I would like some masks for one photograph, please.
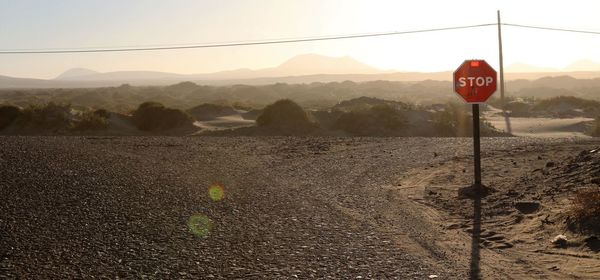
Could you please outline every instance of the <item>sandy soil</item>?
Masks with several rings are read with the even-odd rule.
[[[204,131],[208,130],[209,131],[229,129],[233,129],[243,127],[247,127],[255,125],[255,121],[251,120],[247,120],[243,118],[241,114],[246,111],[240,111],[239,114],[232,115],[226,116],[218,117],[213,120],[207,121],[198,121],[194,122],[194,125],[200,128]]]
[[[558,137],[562,138],[575,137],[590,137],[584,134],[585,128],[585,124],[594,120],[590,118],[567,118],[563,119],[541,118],[516,118],[510,118],[511,126],[514,135],[528,137]],[[487,119],[495,128],[506,131],[506,125],[504,117],[495,116]]]
[[[452,194],[467,181],[468,171],[454,179],[439,176],[445,172],[467,169],[471,139],[435,138],[213,137],[3,137],[0,157],[0,278],[47,279],[104,277],[143,278],[294,279],[298,278],[369,279],[428,279],[432,274],[441,279],[464,279],[469,277],[471,262],[468,223],[456,203],[443,208],[443,189]],[[507,228],[493,229],[504,238],[493,244],[512,244],[508,249],[484,247],[477,265],[485,279],[506,279],[557,278],[566,275],[597,276],[597,255],[579,248],[567,248],[569,254],[586,254],[589,258],[568,258],[582,269],[571,275],[562,263],[556,271],[542,261],[554,255],[530,251],[536,243],[516,242]],[[510,152],[517,164],[529,167],[528,157],[518,158],[521,153],[544,153],[547,158],[599,145],[599,141],[517,138],[489,138],[482,141],[485,159]],[[526,168],[493,165],[498,170],[495,174],[513,178]],[[429,196],[428,187],[441,182],[439,201]],[[208,189],[217,182],[224,188],[224,199]],[[484,161],[486,169],[491,172],[490,161]],[[491,173],[484,180],[492,185]],[[486,215],[483,228],[488,231]],[[460,201],[468,209],[470,202]],[[541,247],[534,250],[554,250]]]
[[[583,138],[589,137],[584,133],[586,129],[587,124],[595,119],[589,118],[563,118],[559,119],[551,118],[521,118],[511,117],[510,119],[512,134],[516,136],[531,137],[556,138],[585,137]],[[505,118],[501,115],[501,110],[490,106],[490,110],[485,112],[485,119],[498,129],[503,131],[507,131]]]
[[[482,164],[484,185],[491,189],[491,193],[477,202],[464,196],[462,191],[473,182],[472,157],[456,157],[438,164],[427,170],[417,169],[408,172],[400,181],[402,186],[408,186],[402,192],[416,201],[421,201],[427,206],[424,211],[437,210],[435,218],[446,230],[446,234],[452,237],[438,241],[445,246],[454,247],[462,241],[464,250],[471,250],[474,242],[481,245],[477,252],[481,260],[481,274],[484,279],[505,277],[497,275],[497,269],[503,267],[509,271],[510,278],[521,279],[600,279],[600,243],[597,232],[585,232],[569,229],[571,198],[576,190],[585,187],[597,188],[600,181],[600,142],[576,142],[568,145],[558,144],[494,149],[485,153]],[[558,247],[550,242],[559,233],[568,237],[568,245]],[[473,220],[476,215],[480,216],[480,229],[477,236],[473,235]],[[476,203],[480,203],[480,213],[476,214]]]

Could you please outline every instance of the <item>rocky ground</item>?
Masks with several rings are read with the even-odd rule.
[[[472,139],[430,138],[174,137],[3,137],[0,154],[0,278],[18,279],[113,278],[195,278],[293,279],[298,278],[427,279],[435,275],[442,279],[468,279],[472,264],[469,243],[471,239],[462,208],[451,202],[457,188],[467,182]],[[482,140],[485,170],[492,170],[485,158],[504,158],[505,162],[494,167],[505,177],[513,177],[534,167],[520,154],[541,155],[540,165],[562,155],[600,145],[596,140],[553,140],[514,138],[490,138]],[[505,237],[496,244],[511,244],[509,249],[483,247],[479,264],[483,277],[500,279],[538,277],[558,277],[563,274],[524,257],[515,262],[513,255],[494,252],[516,250],[521,244]],[[588,271],[598,271],[597,255],[582,248],[576,253],[589,255]],[[223,196],[209,188],[216,184],[223,186]],[[430,193],[432,182],[452,182],[441,185]],[[455,177],[439,177],[450,171]],[[492,186],[496,179],[485,177]],[[470,203],[457,200],[465,207]],[[530,194],[516,189],[525,196]]]
[[[473,181],[472,157],[455,157],[426,171],[416,170],[408,172],[402,182],[415,188],[408,196],[425,203],[440,214],[439,221],[449,234],[466,234],[476,238],[481,247],[478,251],[482,259],[481,269],[484,276],[490,276],[494,262],[513,269],[511,276],[516,278],[531,279],[600,279],[600,231],[597,224],[576,222],[573,199],[577,191],[584,189],[600,191],[600,142],[577,142],[569,144],[531,145],[497,149],[487,152],[482,160],[483,182],[488,193],[477,202],[481,205],[475,206],[472,189],[467,188]],[[477,206],[479,210],[481,229],[473,236],[473,223]],[[552,243],[553,238],[562,234],[565,238],[563,243]],[[456,240],[442,240],[448,245],[456,244]]]

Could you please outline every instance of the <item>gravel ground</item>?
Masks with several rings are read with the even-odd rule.
[[[432,273],[446,279],[466,278],[469,264],[436,246],[434,241],[444,232],[380,187],[392,183],[409,169],[430,166],[453,157],[470,155],[472,139],[434,138],[317,138],[281,137],[248,138],[244,137],[1,137],[0,154],[0,278],[35,279],[100,278],[195,278],[293,279],[298,278],[427,279]],[[575,141],[514,138],[489,138],[482,141],[484,151],[541,145],[547,142]],[[210,199],[208,189],[217,182],[225,190],[223,199]],[[393,209],[395,217],[381,216],[384,209]]]

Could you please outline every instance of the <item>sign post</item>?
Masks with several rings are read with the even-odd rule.
[[[476,188],[480,188],[481,184],[481,166],[480,147],[480,143],[479,108],[479,104],[472,104],[473,128],[473,134],[474,156],[474,183]]]
[[[485,103],[492,94],[496,91],[497,83],[497,78],[496,71],[484,60],[467,60],[453,73],[454,89],[457,94],[462,97],[466,103],[472,104],[473,130],[474,158],[474,187],[477,192],[481,191],[481,168],[480,145],[480,127],[479,104]]]

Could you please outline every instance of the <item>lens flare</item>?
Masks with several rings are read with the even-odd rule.
[[[210,186],[208,190],[208,194],[211,200],[216,201],[214,202],[219,201],[223,199],[225,195],[225,193],[224,189],[221,185],[217,184],[214,184]]]
[[[211,219],[204,215],[200,214],[196,214],[191,216],[188,220],[187,225],[191,233],[198,237],[202,237],[203,238],[208,236],[213,227],[213,223]]]

